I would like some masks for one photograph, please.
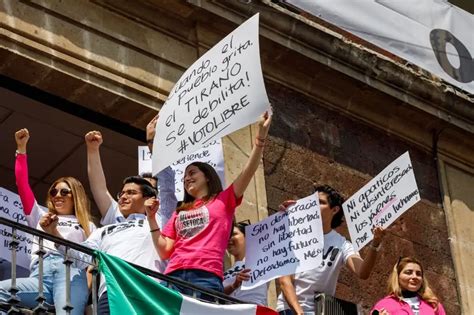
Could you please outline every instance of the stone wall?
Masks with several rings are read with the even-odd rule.
[[[431,153],[421,150],[398,138],[353,120],[337,112],[327,109],[317,102],[284,87],[267,82],[267,88],[274,110],[274,119],[270,132],[271,141],[264,155],[265,176],[268,202],[270,209],[275,211],[281,201],[291,198],[302,198],[312,193],[313,184],[329,184],[341,192],[347,197],[354,193],[393,160],[408,150],[411,157],[422,201],[409,210],[389,228],[375,268],[370,278],[365,281],[359,280],[346,269],[341,273],[336,294],[340,298],[362,304],[366,311],[380,298],[385,294],[386,282],[391,269],[400,256],[413,255],[417,257],[423,262],[427,276],[446,308],[449,314],[460,314],[454,269],[451,257],[445,216],[441,204],[436,165]],[[344,225],[337,230],[348,238],[348,228]],[[363,248],[361,255],[367,254]]]

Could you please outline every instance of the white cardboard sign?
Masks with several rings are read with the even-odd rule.
[[[242,290],[251,289],[278,277],[314,269],[321,264],[324,247],[324,240],[318,195],[313,194],[305,198],[298,200],[296,204],[290,207],[284,212],[279,212],[255,224],[246,227],[246,253],[253,253],[246,255],[246,268],[250,269],[251,279],[242,283]]]
[[[183,200],[184,194],[184,173],[185,169],[190,163],[199,161],[207,163],[214,167],[224,187],[225,187],[224,160],[221,139],[216,139],[210,141],[207,145],[193,153],[188,154],[172,164],[171,167],[175,173],[175,194],[178,200]],[[138,152],[139,156],[138,160],[139,168],[139,174],[152,171],[152,164],[151,155],[147,146],[138,146]]]
[[[23,207],[20,199],[18,195],[10,191],[0,187],[0,217],[8,219],[26,225],[28,225],[26,218],[23,212]],[[17,265],[29,269],[30,265],[31,246],[33,242],[33,238],[32,236],[21,231],[17,231],[17,235],[16,239],[20,242],[17,249]],[[0,257],[10,262],[11,262],[11,253],[9,245],[11,240],[12,232],[10,227],[4,225],[0,225]]]
[[[157,124],[153,152],[161,152],[152,157],[153,173],[156,174],[167,166],[216,139],[220,138],[257,121],[260,115],[268,109],[269,102],[266,93],[261,70],[260,60],[258,31],[260,15],[256,14],[228,35],[207,52],[188,68],[172,89],[168,98],[161,110]]]
[[[411,161],[408,152],[406,152],[394,161],[362,188],[347,200],[343,205],[343,209],[354,248],[357,252],[373,239],[373,235],[371,228],[376,225],[386,228],[390,225],[407,210],[420,200],[420,195],[417,186]]]

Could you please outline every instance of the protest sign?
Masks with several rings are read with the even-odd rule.
[[[251,289],[278,277],[305,271],[319,267],[322,261],[324,243],[319,202],[317,194],[312,194],[311,196],[298,200],[296,204],[290,207],[284,212],[279,212],[255,224],[246,227],[246,253],[253,253],[246,256],[246,268],[250,268],[250,280],[242,282],[242,290]]]
[[[394,161],[362,188],[352,196],[343,204],[343,208],[353,245],[357,252],[373,239],[373,234],[371,229],[375,224],[385,228],[392,224],[396,219],[412,206],[420,200],[420,196],[417,186],[410,158],[408,152],[406,152]]]
[[[207,144],[213,140],[222,137],[257,121],[260,115],[268,109],[268,101],[263,80],[260,63],[258,33],[259,15],[256,14],[236,29],[213,47],[188,68],[172,89],[168,98],[160,111],[153,148],[153,152],[161,152],[152,158],[153,171],[154,175],[175,161]]]
[[[216,139],[210,141],[207,145],[193,153],[188,154],[172,164],[171,167],[175,173],[175,193],[178,200],[183,200],[184,193],[183,189],[184,185],[184,173],[185,169],[190,163],[199,161],[200,162],[204,162],[210,164],[216,171],[224,187],[225,187],[224,164],[223,152],[221,139]],[[152,168],[151,155],[147,146],[139,146],[138,150],[139,156],[139,173],[150,172]]]
[[[3,188],[0,188],[0,217],[4,218],[27,225],[26,217],[24,215],[21,201],[18,195]],[[17,231],[17,235],[16,239],[19,243],[17,250],[17,265],[29,269],[30,262],[31,246],[33,242],[33,238],[32,236],[21,231]],[[11,262],[11,253],[9,244],[12,236],[12,231],[10,227],[4,225],[0,225],[0,257],[10,262]]]

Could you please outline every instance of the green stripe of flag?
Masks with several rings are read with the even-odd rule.
[[[130,314],[149,315],[153,314],[174,315],[180,314],[181,305],[183,301],[182,296],[178,293],[161,285],[156,281],[145,275],[130,265],[125,261],[114,256],[108,255],[99,251],[94,252],[99,262],[99,269],[104,275],[106,280],[109,304],[111,314]]]

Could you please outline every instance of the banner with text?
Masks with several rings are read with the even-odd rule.
[[[311,196],[298,200],[296,204],[290,207],[284,212],[279,212],[255,224],[246,227],[246,253],[253,253],[246,255],[246,268],[250,269],[251,279],[242,283],[242,290],[251,289],[278,277],[314,269],[321,264],[324,246],[322,226],[318,195],[313,193]]]
[[[157,173],[175,161],[207,144],[214,139],[220,138],[257,121],[260,115],[268,109],[269,102],[266,93],[261,70],[259,47],[259,15],[256,14],[223,39],[201,57],[185,72],[172,89],[168,98],[161,110],[156,129],[153,151],[161,153],[152,156],[153,174]]]
[[[346,220],[354,248],[357,252],[373,239],[373,235],[371,228],[376,225],[386,228],[390,225],[407,210],[415,204],[421,199],[417,186],[412,165],[408,151],[394,161],[362,188],[352,196],[343,204],[343,208]]]
[[[175,173],[175,194],[178,200],[183,200],[184,194],[184,173],[185,169],[190,163],[199,161],[207,163],[214,167],[222,183],[223,187],[225,187],[224,162],[223,152],[221,139],[216,139],[210,141],[207,145],[193,153],[188,154],[172,164],[171,167]],[[139,174],[152,171],[152,164],[151,155],[148,146],[138,146],[138,152],[139,156],[138,160]]]
[[[3,188],[0,188],[0,217],[2,217],[22,224],[27,225],[26,217],[24,215],[21,201],[18,195]],[[21,231],[17,231],[17,235],[16,239],[19,243],[17,250],[17,265],[29,269],[30,265],[31,246],[33,242],[33,238],[32,236]],[[10,262],[11,262],[11,255],[9,243],[10,243],[12,235],[10,226],[0,225],[0,249],[1,247],[0,257]]]
[[[405,1],[381,0],[361,0],[357,1],[337,0],[286,0],[286,2],[305,10],[320,18],[336,25],[361,38],[366,40],[427,70],[454,85],[474,95],[474,38],[472,28],[474,24],[474,15],[445,0],[427,0]],[[456,1],[459,6],[463,5],[461,1]]]

